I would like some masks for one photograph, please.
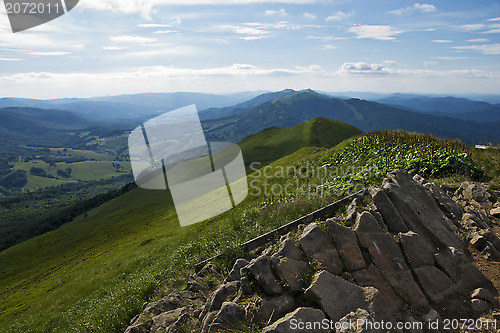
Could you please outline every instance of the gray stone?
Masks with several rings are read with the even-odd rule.
[[[270,294],[281,294],[284,290],[272,272],[270,258],[266,255],[262,255],[257,258],[252,260],[247,267],[249,271],[257,281],[257,282],[264,292]]]
[[[435,321],[440,319],[441,318],[438,312],[435,310],[431,308],[429,312],[426,315],[422,316],[423,321],[426,322],[435,322]]]
[[[408,231],[408,229],[398,212],[383,190],[378,188],[376,188],[371,191],[372,198],[376,207],[382,216],[384,221],[387,226],[389,231],[396,234],[400,232],[404,233]]]
[[[202,326],[201,332],[203,333],[207,333],[218,312],[217,309],[216,311],[212,311],[205,314],[202,319],[201,322],[201,328]]]
[[[377,290],[370,287],[363,288],[342,279],[326,271],[315,273],[311,284],[304,294],[308,300],[318,305],[329,318],[335,322],[352,311],[356,311],[358,308],[369,309],[370,305],[365,293],[369,290]]]
[[[184,313],[174,323],[167,328],[166,333],[177,333],[188,323],[191,318],[189,314],[188,313]]]
[[[454,282],[458,283],[462,279],[463,267],[469,262],[467,258],[460,252],[453,248],[444,249],[434,255],[436,265],[439,269],[443,270]]]
[[[488,242],[492,243],[497,250],[500,250],[500,239],[491,229],[487,229],[487,230],[482,231],[482,236],[486,238]]]
[[[389,179],[383,186],[389,198],[408,227],[413,231],[432,242],[438,247],[454,247],[462,251],[463,245],[459,237],[459,232],[453,222],[446,217],[439,207],[437,202],[432,194],[420,185],[412,180],[406,171],[402,170],[395,170],[387,175]]]
[[[461,197],[467,200],[474,200],[480,203],[488,201],[494,202],[496,201],[493,194],[486,189],[477,184],[469,182],[465,182],[461,184],[459,189],[455,192],[455,196]]]
[[[434,183],[427,183],[422,186],[425,188],[434,196],[438,203],[442,211],[450,218],[460,220],[464,212],[463,208],[448,196],[445,191],[442,190],[439,186]]]
[[[478,288],[472,292],[471,297],[472,298],[484,300],[489,302],[490,304],[495,305],[497,304],[497,301],[495,297],[487,289],[483,288]]]
[[[372,263],[368,268],[356,271],[352,273],[354,277],[355,282],[359,285],[363,287],[367,287],[371,286],[376,288],[379,292],[382,300],[384,304],[384,312],[381,316],[383,317],[397,312],[402,309],[403,302],[400,297],[396,294],[394,290],[391,286],[383,277],[375,266]]]
[[[415,269],[422,266],[430,266],[434,265],[434,250],[428,244],[424,239],[414,232],[411,231],[406,233],[399,235],[401,246],[402,244],[403,251],[411,268]]]
[[[357,217],[362,211],[361,207],[362,205],[360,199],[357,197],[353,199],[353,200],[348,207],[346,211],[346,223],[349,225],[355,224],[354,223]]]
[[[488,303],[486,301],[478,299],[473,299],[471,302],[472,309],[475,313],[480,314],[481,314],[487,311],[490,307]]]
[[[387,225],[384,223],[383,218],[379,211],[377,209],[373,209],[373,208],[369,210],[370,214],[372,214],[375,218],[377,221],[379,225],[384,231],[388,231]]]
[[[366,310],[358,308],[356,312],[352,312],[347,315],[339,320],[337,324],[339,328],[335,331],[338,333],[381,333],[384,331],[373,328],[376,326],[374,324],[375,322],[371,315]]]
[[[129,326],[125,331],[125,333],[145,333],[149,331],[149,330],[146,324],[141,322],[142,323],[137,323]]]
[[[245,315],[245,311],[242,307],[235,303],[229,302],[224,302],[221,307],[220,311],[216,314],[213,320],[208,329],[208,333],[222,332],[226,332],[231,331],[233,327],[240,325],[244,322]]]
[[[171,325],[178,320],[183,313],[185,313],[186,309],[187,308],[179,308],[177,309],[168,311],[160,314],[152,318],[152,323],[151,332],[158,332],[163,331],[163,332]]]
[[[491,215],[496,218],[500,218],[500,207],[495,208],[490,210],[490,215]]]
[[[248,265],[250,263],[246,260],[242,259],[238,259],[233,266],[232,270],[231,270],[226,279],[227,282],[235,281],[240,280],[241,276],[241,271],[240,273],[241,268],[242,268]]]
[[[229,282],[221,285],[211,294],[207,302],[207,307],[206,312],[210,312],[219,310],[222,305],[225,301],[231,301],[235,299],[238,293],[240,285],[239,281],[232,281],[234,282]]]
[[[452,295],[458,291],[456,287],[454,282],[443,272],[433,266],[423,266],[415,269],[414,271],[425,293],[430,300],[434,303],[440,303],[444,300],[446,296]]]
[[[367,267],[360,249],[358,245],[358,241],[355,232],[350,228],[340,224],[334,219],[330,219],[325,222],[328,228],[328,232],[332,238],[336,248],[342,260],[346,270],[351,272]]]
[[[189,277],[189,279],[187,283],[186,289],[195,293],[198,293],[202,295],[206,298],[208,296],[209,288],[208,283],[203,279],[196,274],[194,274]]]
[[[292,311],[296,308],[296,303],[294,299],[290,294],[284,294],[279,296],[271,298],[263,298],[255,304],[255,308],[247,308],[247,316],[256,322],[273,322],[288,313]]]
[[[478,234],[476,234],[472,239],[470,242],[470,243],[476,250],[480,251],[484,250],[487,244],[487,239],[484,237]]]
[[[314,308],[308,307],[299,307],[294,311],[288,314],[282,318],[278,320],[271,325],[264,328],[262,332],[265,333],[320,333],[326,331],[318,327],[314,328],[314,323],[320,323],[327,318],[324,313],[320,310]],[[292,323],[298,327],[301,322],[304,326],[303,329],[293,326],[292,327]],[[306,326],[307,323],[310,323],[310,325]]]
[[[367,249],[374,264],[382,275],[388,282],[403,301],[422,310],[426,310],[428,306],[428,302],[422,291],[414,279],[413,276],[406,263],[398,243],[388,234],[381,229],[371,214],[364,212],[358,218],[355,228],[356,233],[363,249]]]
[[[333,244],[330,237],[328,235],[317,223],[310,223],[304,230],[299,240],[300,245],[309,258],[313,267],[317,265],[335,275],[339,274],[342,270],[343,266],[338,253]]]
[[[157,301],[153,302],[147,304],[144,310],[144,314],[155,316],[161,313],[165,312],[181,307],[183,304],[184,300],[182,296],[179,292],[174,290],[168,295],[161,299]]]
[[[305,259],[302,252],[295,244],[293,239],[288,238],[281,242],[280,249],[271,258],[272,264],[277,274],[286,288],[290,291],[300,291],[307,286],[305,284],[306,277],[310,270],[310,266]]]
[[[486,258],[490,260],[499,261],[500,259],[500,253],[492,243],[488,242],[487,241],[486,247],[481,252]]]

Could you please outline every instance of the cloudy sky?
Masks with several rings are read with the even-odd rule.
[[[64,97],[83,97],[144,92],[194,91],[214,93],[261,90],[301,89],[306,88],[330,92],[355,91],[432,93],[438,94],[499,93],[500,79],[500,1],[476,0],[447,0],[418,2],[402,0],[274,0],[80,0],[79,5],[67,14],[51,22],[33,29],[13,34],[4,7],[0,9],[0,96],[45,98]]]

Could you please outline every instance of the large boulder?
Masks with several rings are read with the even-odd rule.
[[[187,309],[185,308],[179,308],[177,309],[171,310],[160,314],[152,318],[152,326],[149,332],[165,332],[167,328],[177,321],[182,314],[186,313]]]
[[[300,245],[309,258],[311,263],[317,265],[335,275],[339,274],[342,271],[343,267],[340,257],[331,240],[327,233],[316,223],[310,223],[304,230],[299,240]]]
[[[434,183],[427,183],[422,186],[426,189],[431,193],[432,193],[442,211],[446,214],[447,217],[451,219],[460,220],[464,214],[464,210],[462,206],[461,206],[448,195],[443,189]]]
[[[430,300],[435,303],[441,303],[446,297],[451,295],[457,292],[458,290],[455,283],[442,271],[433,266],[424,266],[413,269],[425,293]]]
[[[326,318],[325,314],[320,310],[309,307],[300,307],[275,322],[271,325],[264,328],[262,332],[265,333],[320,333],[325,332],[321,325]]]
[[[232,270],[231,270],[226,279],[227,283],[228,282],[236,281],[241,279],[241,269],[249,264],[249,262],[243,259],[238,259],[233,266]]]
[[[246,268],[256,280],[259,285],[265,293],[272,295],[281,293],[284,291],[283,287],[279,282],[274,275],[272,271],[270,258],[264,254],[257,258],[252,260]]]
[[[280,248],[271,258],[271,262],[277,274],[287,289],[294,292],[299,291],[306,287],[306,277],[310,270],[310,266],[305,259],[303,253],[296,245],[294,240],[288,237],[280,242]]]
[[[389,231],[396,234],[401,232],[403,233],[409,231],[403,220],[396,209],[383,190],[379,188],[373,188],[370,192],[374,203],[378,210],[382,216],[384,221],[387,226]]]
[[[375,266],[376,265],[371,264],[368,268],[360,270],[353,272],[354,281],[359,285],[363,287],[367,287],[371,286],[376,288],[379,291],[381,300],[384,304],[384,312],[380,316],[377,314],[378,317],[386,317],[391,315],[399,311],[403,307],[403,302],[399,296],[395,292],[391,285],[386,281]]]
[[[407,303],[423,311],[426,310],[429,304],[421,289],[415,281],[411,272],[406,263],[405,259],[397,242],[387,233],[381,229],[373,216],[367,212],[363,212],[356,221],[355,230],[362,248],[368,251],[371,259],[379,271],[392,287],[399,297]]]
[[[347,314],[360,308],[368,310],[373,308],[373,300],[378,292],[375,288],[369,287],[361,287],[349,282],[326,271],[322,271],[315,274],[311,284],[305,292],[306,298],[311,302],[318,305],[329,318],[335,322]]]
[[[245,317],[245,310],[236,303],[228,302],[224,302],[222,305],[220,310],[215,316],[208,328],[208,333],[225,332],[232,331],[233,328],[238,326],[244,323]]]
[[[433,195],[419,184],[412,179],[406,171],[402,170],[396,170],[387,174],[387,178],[384,182],[383,186],[386,193],[402,218],[411,230],[432,241],[438,247],[454,247],[461,250],[463,245],[459,237],[459,231],[451,220],[446,217],[439,207]]]
[[[358,241],[355,232],[350,228],[339,224],[336,219],[328,219],[326,223],[328,231],[331,236],[345,267],[347,271],[354,271],[367,267],[360,249],[358,245]]]
[[[430,266],[434,265],[434,259],[435,249],[432,249],[424,239],[414,232],[411,231],[403,234],[399,234],[400,241],[405,256],[411,268],[415,269],[422,266]]]
[[[247,317],[253,321],[260,322],[273,322],[287,313],[293,311],[296,307],[296,301],[291,295],[287,294],[283,294],[275,297],[261,298],[255,305],[247,306],[246,311]]]

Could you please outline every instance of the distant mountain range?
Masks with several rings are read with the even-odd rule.
[[[46,100],[15,98],[0,98],[0,108],[5,107],[27,107],[45,109],[55,109],[69,111],[93,120],[112,122],[116,123],[119,122],[135,120],[144,120],[155,114],[167,112],[187,105],[196,104],[199,110],[214,107],[220,107],[229,106],[247,100],[260,94],[262,92],[247,92],[225,95],[217,95],[197,93],[181,92],[176,93],[155,93],[135,94],[112,96],[89,98],[69,98]]]
[[[317,93],[311,90],[297,91],[286,90],[278,93],[264,95],[267,102],[256,106],[253,102],[242,103],[237,107],[230,107],[201,111],[204,119],[203,125],[208,138],[214,141],[224,140],[237,142],[270,126],[286,128],[297,125],[317,117],[323,117],[340,120],[352,125],[364,131],[387,130],[399,129],[416,132],[428,133],[447,138],[458,138],[469,144],[480,143],[500,143],[500,120],[481,123],[454,118],[449,116],[437,115],[384,104],[356,99],[350,99],[344,100]],[[214,113],[213,118],[207,115],[208,111]]]
[[[62,131],[106,126],[123,130],[133,128],[158,114],[191,104],[197,105],[207,139],[214,141],[228,141],[236,143],[269,127],[285,128],[298,125],[318,117],[323,117],[343,121],[365,131],[400,129],[433,134],[441,137],[461,139],[468,144],[500,142],[500,105],[495,105],[484,102],[452,97],[432,97],[398,94],[380,99],[379,102],[362,100],[353,98],[343,99],[309,90],[297,91],[287,89],[279,92],[259,94],[253,92],[229,95],[214,95],[195,93],[139,94],[78,99],[35,100],[31,99],[7,98],[0,99],[0,107],[4,106],[0,113],[0,137],[3,141],[2,146],[10,141],[39,142],[68,142],[67,133],[63,135]]]

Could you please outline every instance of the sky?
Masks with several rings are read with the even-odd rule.
[[[483,0],[447,0],[418,2],[402,0],[281,0],[277,1],[249,0],[80,0],[79,4],[64,16],[35,28],[14,34],[11,30],[5,8],[0,5],[0,96],[37,98],[82,97],[113,95],[129,93],[188,91],[220,94],[244,91],[295,89],[311,89],[328,92],[360,91],[390,93],[400,92],[455,95],[472,94],[500,94],[500,2]]]

